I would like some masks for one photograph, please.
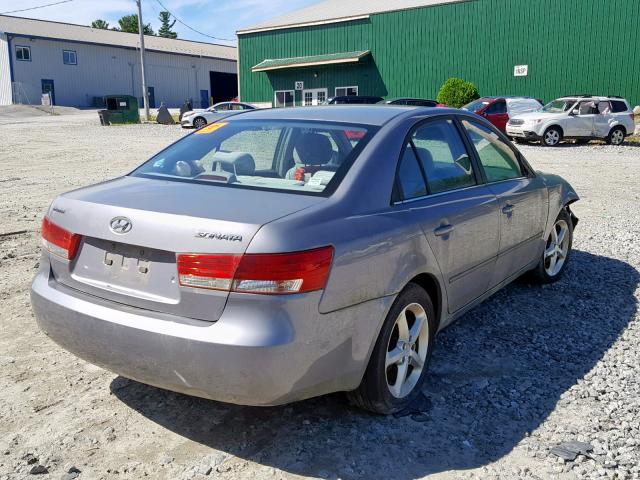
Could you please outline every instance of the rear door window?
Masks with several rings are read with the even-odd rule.
[[[476,185],[476,179],[471,160],[458,130],[452,120],[438,120],[436,121],[428,122],[416,128],[411,137],[412,142],[425,174],[430,193],[437,193]]]
[[[469,137],[474,146],[481,164],[484,170],[488,182],[490,183],[524,176],[524,171],[513,149],[496,133],[487,127],[478,123],[467,120],[462,120],[462,124],[466,130]]]
[[[397,174],[398,180],[399,194],[401,199],[405,200],[422,197],[427,195],[427,188],[425,182],[424,177],[410,141],[405,146],[400,161]]]

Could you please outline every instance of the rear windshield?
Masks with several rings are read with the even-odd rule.
[[[375,128],[369,126],[320,122],[229,120],[208,125],[172,145],[152,158],[133,172],[132,176],[245,188],[277,190],[327,196],[336,188],[361,150],[375,132]]]

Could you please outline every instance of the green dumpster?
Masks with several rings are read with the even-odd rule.
[[[123,124],[130,123],[140,123],[138,103],[136,97],[127,95],[109,95],[104,97],[104,102],[107,108],[98,112],[100,119],[102,125]]]

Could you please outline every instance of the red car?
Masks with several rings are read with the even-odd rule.
[[[537,110],[543,106],[541,101],[530,97],[482,97],[462,107],[464,109],[475,113],[484,117],[499,129],[504,132],[508,121],[511,115],[533,111]]]

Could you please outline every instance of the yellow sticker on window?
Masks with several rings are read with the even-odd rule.
[[[208,134],[214,132],[219,129],[225,126],[229,122],[220,122],[216,123],[213,123],[206,126],[196,131],[195,134]]]

